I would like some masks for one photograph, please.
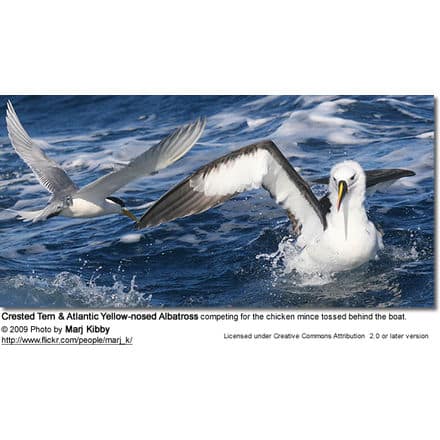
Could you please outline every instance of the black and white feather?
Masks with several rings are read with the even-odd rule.
[[[331,178],[318,179],[316,183],[328,183],[328,195],[318,200],[307,183],[295,170],[272,141],[264,141],[248,146],[222,157],[201,168],[173,188],[151,206],[138,223],[137,228],[153,226],[182,217],[203,212],[212,207],[224,202],[238,193],[257,188],[265,188],[279,205],[285,208],[298,236],[297,244],[300,252],[293,258],[296,270],[300,272],[327,272],[331,273],[355,268],[374,258],[383,247],[382,234],[368,218],[364,204],[367,186],[371,190],[379,188],[399,178],[413,175],[413,172],[405,170],[375,170],[365,173],[360,164],[349,159],[334,165],[331,171]]]
[[[170,190],[150,207],[137,224],[138,229],[154,226],[183,217],[203,212],[228,200],[238,193],[257,188],[265,188],[276,202],[286,209],[288,215],[296,229],[300,226],[303,237],[309,229],[315,235],[317,230],[325,230],[327,225],[326,218],[331,206],[328,196],[317,199],[309,185],[295,170],[272,141],[267,140],[247,146],[226,155],[204,166]],[[367,194],[384,189],[400,178],[415,175],[413,171],[397,169],[366,170],[366,186]],[[314,180],[312,184],[329,184],[329,176]]]
[[[307,228],[324,230],[326,226],[326,220],[319,206],[319,202],[307,183],[294,169],[272,141],[265,141],[247,146],[224,156],[199,169],[195,173],[173,188],[154,204],[139,221],[138,228],[142,228],[156,225],[182,217],[202,212],[227,200],[239,193],[256,188],[265,188],[275,200],[279,204],[287,210],[289,217],[294,218],[303,226],[303,234],[307,232]]]

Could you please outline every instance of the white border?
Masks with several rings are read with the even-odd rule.
[[[2,380],[0,410],[2,416],[1,437],[9,439],[145,438],[214,439],[237,438],[363,439],[386,438],[437,440],[438,434],[437,420],[439,388],[439,312],[411,312],[411,326],[429,328],[433,337],[427,344],[359,345],[307,344],[297,347],[275,344],[224,343],[212,325],[173,325],[138,328],[139,342],[133,347],[114,349],[107,347],[17,347],[6,350],[1,346],[0,376]],[[42,0],[35,2],[10,2],[2,6],[0,87],[2,94],[57,93],[151,93],[312,94],[346,93],[439,94],[438,15],[434,2],[334,1],[295,2],[291,1],[163,1],[154,3],[131,0],[99,2],[77,0],[74,4]]]

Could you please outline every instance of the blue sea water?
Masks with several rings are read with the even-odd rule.
[[[245,193],[208,212],[137,232],[128,218],[117,215],[85,220],[59,217],[33,224],[18,221],[11,210],[39,209],[45,205],[48,195],[9,144],[3,115],[0,122],[0,307],[275,307],[434,307],[434,100],[432,96],[13,96],[0,98],[0,114],[5,114],[6,99],[11,99],[24,126],[33,138],[46,141],[45,152],[60,163],[77,185],[82,186],[145,150],[177,127],[203,115],[207,117],[207,127],[200,141],[183,159],[157,174],[135,181],[117,193],[138,216],[171,187],[199,167],[228,152],[264,138],[272,138],[306,180],[326,175],[334,164],[347,158],[359,161],[365,169],[397,167],[411,169],[418,174],[414,177],[402,179],[385,193],[377,193],[368,200],[368,216],[384,230],[384,248],[377,261],[372,261],[355,270],[324,277],[301,278],[288,263],[293,247],[289,222],[282,209],[262,189]],[[314,189],[322,195],[326,188],[318,186]]]

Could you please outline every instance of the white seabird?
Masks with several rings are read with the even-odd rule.
[[[298,236],[297,244],[301,250],[298,260],[298,269],[307,271],[335,272],[355,268],[375,257],[382,246],[382,235],[368,218],[364,205],[366,190],[370,193],[388,186],[399,178],[414,175],[412,171],[397,169],[371,170],[365,172],[356,161],[346,161],[339,163],[332,168],[330,178],[319,179],[313,183],[329,183],[329,193],[319,200],[312,191],[309,185],[295,170],[272,141],[263,141],[248,146],[226,155],[204,166],[170,190],[149,208],[137,225],[137,229],[156,225],[182,217],[202,212],[227,200],[237,194],[250,189],[263,188],[286,210]]]
[[[18,213],[23,220],[35,222],[59,215],[68,217],[87,218],[113,214],[122,214],[137,222],[137,219],[125,206],[124,202],[120,199],[110,195],[130,182],[141,177],[154,173],[170,165],[187,153],[200,137],[204,129],[206,122],[204,118],[200,118],[194,122],[177,129],[163,140],[129,162],[126,166],[101,177],[80,189],[74,183],[57,163],[48,157],[44,153],[27,133],[20,122],[10,101],[8,101],[7,106],[6,118],[7,128],[10,140],[16,152],[31,169],[39,180],[40,184],[52,194],[48,204],[44,209],[36,211],[19,211]]]

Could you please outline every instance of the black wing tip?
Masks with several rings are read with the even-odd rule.
[[[160,222],[151,222],[151,221],[147,219],[145,221],[145,219],[148,215],[148,211],[135,225],[135,229],[138,230],[161,225],[164,222],[158,221]]]
[[[417,175],[415,174],[417,173],[411,170],[400,170],[404,173],[402,177],[409,177]]]
[[[395,178],[397,179],[405,177],[409,177],[417,175],[416,174],[416,172],[406,169],[384,169],[379,171],[388,172],[391,174],[395,174]]]
[[[409,177],[417,175],[415,171],[404,169],[382,169],[378,170],[365,170],[366,175],[370,172],[378,171],[385,172],[389,172],[397,174],[399,176],[396,178]],[[329,180],[329,176],[312,180],[313,185],[314,184],[328,184]]]

